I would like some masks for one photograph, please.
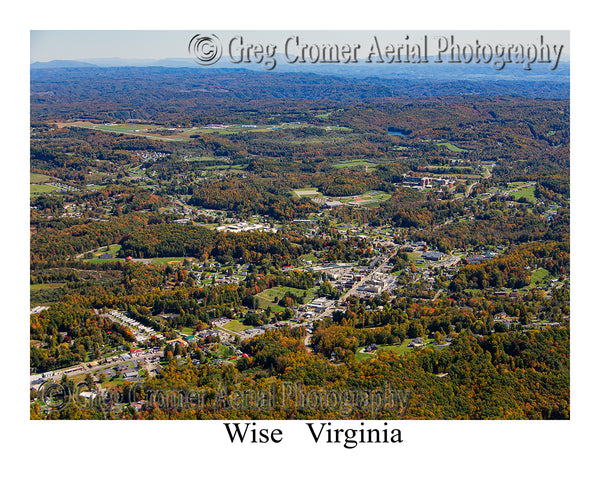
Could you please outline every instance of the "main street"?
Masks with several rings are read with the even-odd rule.
[[[353,285],[336,303],[344,302],[349,296],[356,295],[361,287],[366,283],[372,280],[375,275],[381,272],[390,260],[398,251],[400,247],[396,246],[389,251],[383,258],[375,270],[374,270]],[[318,320],[330,315],[338,308],[335,304],[328,307],[321,313],[315,316],[314,320]]]

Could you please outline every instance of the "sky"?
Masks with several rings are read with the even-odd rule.
[[[416,42],[426,34],[429,38],[454,35],[457,43],[473,43],[478,40],[482,43],[496,44],[517,43],[539,43],[540,35],[543,35],[546,43],[564,45],[563,55],[569,55],[569,32],[556,30],[500,31],[478,31],[456,30],[452,31],[420,30],[384,31],[370,30],[348,31],[334,31],[296,30],[282,31],[264,30],[260,31],[234,30],[222,31],[218,30],[204,31],[176,30],[30,30],[30,62],[58,60],[75,60],[117,57],[127,59],[143,59],[184,58],[190,56],[187,49],[190,39],[197,33],[208,33],[217,35],[224,44],[235,35],[240,35],[249,43],[269,43],[278,45],[278,52],[282,49],[285,39],[292,35],[300,35],[302,41],[309,43],[342,43],[369,45],[375,33],[380,41],[396,44],[404,42],[406,34],[410,37],[409,41]]]

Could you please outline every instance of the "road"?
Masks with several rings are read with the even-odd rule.
[[[396,246],[385,256],[376,269],[371,272],[366,276],[358,282],[354,284],[352,288],[347,291],[336,303],[345,301],[348,297],[357,293],[359,288],[364,284],[372,279],[374,275],[378,273],[386,266],[388,261],[397,253],[400,247]],[[314,320],[318,320],[331,315],[338,307],[334,304],[334,305],[326,308],[325,310],[314,317]]]
[[[469,186],[464,196],[464,198],[468,198],[471,193],[473,189],[479,182],[479,180]],[[485,172],[486,172],[482,177],[482,179],[485,179],[491,177],[491,170],[487,168],[484,168]]]
[[[97,366],[91,367],[87,366],[89,362],[71,366],[63,369],[52,371],[53,376],[48,377],[44,380],[52,379],[59,382],[63,375],[69,377],[96,372],[97,371],[115,367],[120,364],[127,363],[133,361],[146,361],[155,356],[162,356],[162,352],[151,348],[152,352],[150,350],[137,354],[133,354],[132,358],[124,360],[118,358],[123,354],[115,355],[114,357],[106,358],[106,362]],[[68,373],[65,372],[81,366],[83,369]]]

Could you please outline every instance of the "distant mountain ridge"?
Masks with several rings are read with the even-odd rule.
[[[270,72],[289,73],[313,73],[328,75],[363,77],[376,76],[381,77],[432,80],[486,80],[555,81],[568,83],[570,79],[570,62],[566,60],[561,61],[555,71],[551,71],[548,65],[534,64],[531,71],[526,71],[521,64],[507,64],[503,70],[497,70],[490,64],[465,64],[435,63],[433,57],[429,57],[429,63],[400,63],[396,64],[378,63],[359,63],[350,65],[338,64],[298,64],[289,64],[283,55],[277,53],[274,58],[278,65]],[[224,57],[212,66],[198,66],[191,57],[155,59],[126,59],[113,57],[111,58],[96,58],[76,60],[55,60],[47,62],[35,62],[30,65],[30,69],[77,68],[152,67],[177,68],[193,68],[203,71],[242,69],[259,72],[268,72],[263,63],[233,63],[230,57]]]
[[[46,62],[35,62],[30,65],[31,69],[59,68],[88,68],[92,67],[97,68],[97,65],[88,62],[71,60],[53,60]]]

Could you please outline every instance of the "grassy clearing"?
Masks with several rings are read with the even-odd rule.
[[[115,255],[119,252],[122,248],[120,244],[112,244],[107,247],[103,247],[97,250],[96,249],[95,255],[100,255],[104,253],[109,253]]]
[[[39,291],[43,290],[56,289],[64,286],[68,283],[64,282],[59,282],[55,283],[51,283],[35,284],[30,285],[30,290],[33,291]]]
[[[298,296],[305,294],[304,303],[310,303],[315,297],[317,288],[315,287],[305,290],[288,287],[279,286],[264,291],[254,296],[259,300],[259,306],[264,309],[271,306],[273,312],[279,312],[284,310],[284,308],[278,305],[275,299],[279,300],[286,297],[288,292]]]
[[[194,334],[196,330],[190,327],[182,327],[178,330],[183,334],[189,336]]]
[[[224,325],[223,324],[223,328],[236,332],[240,332],[249,328],[252,328],[247,325],[243,324],[240,320],[235,319],[228,323]]]
[[[341,112],[344,110],[342,109],[335,109],[337,110],[328,111],[328,112],[316,115],[314,116],[317,118],[326,119],[333,113]]]
[[[58,188],[48,185],[30,184],[30,194],[51,193],[59,190]]]
[[[186,259],[183,257],[156,257],[158,258],[153,258],[150,263],[153,265],[165,265],[169,264],[180,263],[184,261]]]
[[[81,257],[82,260],[86,262],[97,263],[107,262],[114,261],[123,261],[123,259],[116,258],[116,256],[121,249],[121,245],[117,244],[110,244],[112,245],[101,247],[93,251],[87,253],[92,253],[93,258],[85,258]],[[99,256],[108,253],[113,255],[113,259],[100,259]]]
[[[550,272],[547,270],[543,268],[539,268],[532,273],[531,278],[531,284],[538,285],[543,282],[550,276]]]
[[[409,261],[413,262],[420,258],[422,254],[422,252],[416,251],[412,252],[405,252],[407,255],[409,259]]]
[[[469,151],[458,147],[454,145],[449,142],[440,142],[439,144],[440,146],[444,146],[453,152],[466,152]]]
[[[120,133],[125,132],[132,132],[138,130],[147,130],[159,128],[165,128],[158,125],[150,124],[142,124],[124,123],[126,124],[102,125],[96,125],[93,127],[101,131],[112,132],[116,132]]]
[[[534,203],[536,202],[535,193],[535,185],[531,185],[531,186],[526,187],[512,193],[513,197],[517,200],[521,198],[525,198],[529,203]]]
[[[185,159],[189,162],[200,162],[213,161],[217,160],[217,158],[212,156],[200,156],[202,157],[189,158]]]
[[[102,382],[102,387],[105,388],[109,388],[121,386],[126,382],[126,380],[122,378],[113,378],[103,383]]]
[[[360,167],[364,167],[373,168],[377,167],[377,164],[373,162],[366,159],[355,159],[343,161],[333,164],[333,168],[343,168]]]
[[[106,185],[94,185],[86,187],[87,189],[88,190],[92,191],[99,190],[106,188]]]
[[[42,174],[30,173],[30,183],[43,183],[47,182],[52,178],[47,175]]]
[[[225,164],[227,165],[219,165],[207,166],[203,167],[204,169],[209,170],[219,170],[223,169],[234,170],[242,170],[246,168],[246,165],[239,164],[231,165]]]

